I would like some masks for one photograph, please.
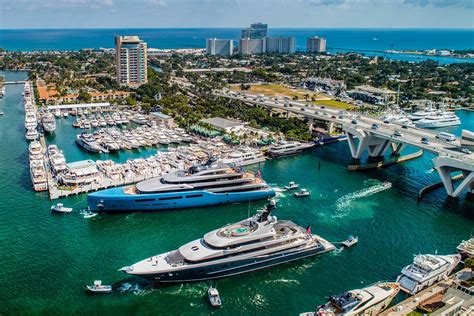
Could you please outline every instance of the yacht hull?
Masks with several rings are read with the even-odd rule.
[[[151,280],[156,283],[178,283],[193,282],[228,277],[272,267],[278,265],[301,259],[315,256],[335,249],[333,245],[324,246],[320,244],[314,247],[308,248],[307,247],[299,248],[289,251],[282,251],[271,254],[243,259],[235,259],[231,261],[224,262],[223,260],[218,260],[218,262],[204,266],[199,264],[199,266],[172,272],[165,272],[145,274],[135,274],[131,271],[127,273]]]
[[[90,211],[95,212],[122,212],[145,211],[153,211],[207,206],[218,205],[264,199],[274,196],[275,192],[271,188],[263,190],[258,190],[246,192],[213,193],[201,190],[176,193],[161,193],[139,194],[124,194],[124,187],[119,187],[96,192],[88,194],[87,199]]]

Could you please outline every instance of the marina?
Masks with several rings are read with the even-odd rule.
[[[417,205],[406,191],[415,192],[419,186],[414,182],[405,180],[402,197],[396,193],[401,187],[397,184],[398,174],[391,169],[383,170],[380,177],[395,184],[397,190],[382,190],[355,200],[352,210],[336,220],[333,216],[334,198],[355,192],[373,175],[355,174],[347,179],[345,171],[347,160],[343,159],[341,163],[335,163],[339,151],[348,151],[341,143],[333,146],[319,147],[317,154],[312,150],[302,155],[282,159],[267,161],[259,167],[250,165],[250,169],[255,172],[259,169],[268,182],[283,186],[295,180],[303,187],[308,188],[312,194],[305,201],[283,196],[279,196],[281,206],[275,214],[280,218],[288,218],[303,226],[307,223],[318,223],[317,232],[331,240],[340,240],[342,236],[354,233],[361,238],[358,246],[342,254],[331,252],[323,256],[288,266],[246,275],[239,278],[224,278],[218,287],[226,303],[224,307],[227,312],[257,312],[263,305],[266,311],[278,311],[275,306],[284,298],[299,293],[303,287],[311,293],[288,303],[288,309],[295,314],[305,310],[310,310],[319,303],[324,303],[324,297],[330,292],[340,292],[360,287],[360,275],[369,284],[399,272],[401,267],[409,261],[414,248],[425,253],[434,252],[434,248],[445,253],[452,253],[461,240],[467,238],[470,219],[443,204],[445,197],[434,192],[430,205]],[[205,232],[216,228],[215,223],[202,223],[202,217],[212,216],[223,225],[228,222],[235,222],[244,218],[247,212],[247,205],[231,205],[225,208],[199,208],[188,211],[153,214],[134,214],[131,218],[127,216],[98,216],[85,221],[73,213],[69,216],[53,216],[47,211],[51,205],[44,193],[33,195],[28,178],[23,188],[16,187],[25,197],[43,205],[43,211],[35,209],[35,213],[19,214],[15,220],[26,216],[48,222],[56,229],[58,224],[69,223],[74,236],[64,236],[70,248],[65,250],[68,254],[81,253],[81,265],[73,273],[79,282],[72,281],[73,287],[79,288],[81,280],[90,280],[99,275],[104,279],[111,280],[119,278],[110,266],[120,267],[134,259],[138,259],[169,250],[168,242],[177,247],[191,240],[185,233],[170,237],[166,228],[172,223],[182,229],[193,231],[197,221],[200,229],[190,234],[197,239]],[[169,303],[168,308],[172,308],[176,304],[188,306],[190,301],[199,300],[207,288],[198,283],[183,286],[176,295],[177,287],[154,290],[143,296],[119,295],[121,301],[127,303],[139,300],[142,309],[165,312],[163,308],[156,305],[156,298]],[[58,136],[58,130],[65,124],[59,123],[54,137],[58,140],[57,149],[71,163],[76,163],[91,155],[75,145],[69,134],[66,147]],[[430,168],[424,160],[408,162],[403,166],[424,183],[429,183],[433,176],[423,173]],[[342,269],[358,270],[358,277],[347,276],[336,284],[330,282],[337,277],[330,271],[336,264]],[[86,295],[73,294],[86,311],[101,308]],[[110,163],[102,163],[108,156],[104,153],[95,155],[96,168],[106,170],[112,176],[114,169]],[[417,228],[412,225],[421,221],[429,228],[418,233],[415,241],[402,235]],[[65,205],[77,208],[85,204],[85,195],[67,197]],[[401,226],[387,225],[386,220],[395,220],[408,214],[412,224],[406,222]],[[400,258],[388,257],[378,249],[396,246]],[[88,251],[97,251],[103,247],[114,248],[113,255],[100,253],[92,258],[88,255]],[[139,155],[154,156],[159,148],[145,145]],[[43,155],[49,155],[50,136],[46,136],[46,141],[40,139]],[[387,233],[401,238],[408,244],[396,245],[385,237]],[[206,311],[207,304],[188,307],[191,313]],[[99,260],[105,265],[93,273],[83,265],[97,266]],[[383,232],[360,223],[361,219],[373,221],[371,227],[384,227]],[[249,287],[249,294],[239,294],[236,289],[243,285]],[[315,281],[319,284],[330,284],[331,290],[314,288]],[[423,217],[428,213],[434,212],[440,217],[433,221]],[[361,263],[348,266],[340,257]],[[383,207],[387,199],[395,206],[393,210]],[[250,203],[251,211],[258,209],[262,202]],[[442,240],[430,231],[434,230],[445,233]],[[123,164],[137,156],[121,161],[113,161],[114,165]],[[35,233],[35,238],[44,241],[46,237]],[[236,299],[245,299],[245,303],[230,303]],[[140,225],[140,233],[130,228],[136,225]],[[336,182],[344,177],[344,188]],[[262,302],[251,300],[261,294]],[[133,150],[121,150],[129,155],[134,155]],[[53,146],[51,153],[61,160]],[[457,227],[456,232],[448,231],[453,224]],[[116,236],[114,241],[107,238],[108,233]],[[364,240],[373,240],[374,233],[377,240],[369,244]],[[60,296],[59,300],[66,303],[67,297]],[[121,243],[127,243],[128,247],[116,247]],[[12,116],[12,109],[6,108],[7,114]],[[322,162],[321,170],[317,168],[317,161]],[[334,197],[321,199],[321,194]],[[93,245],[83,244],[85,238]],[[11,169],[1,172],[13,172],[17,166]],[[59,286],[59,281],[49,281]],[[46,283],[40,288],[50,288]],[[62,162],[56,162],[60,170]],[[81,236],[77,245],[76,236]],[[81,167],[89,168],[85,162]],[[322,177],[328,181],[317,181]],[[84,231],[91,236],[84,237]],[[74,291],[64,289],[68,294]],[[17,302],[23,305],[21,297]],[[275,283],[284,285],[276,287]]]

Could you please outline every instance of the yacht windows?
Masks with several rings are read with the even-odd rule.
[[[159,198],[159,200],[171,200],[178,199],[182,199],[182,196],[174,196],[170,197],[167,197]]]
[[[194,198],[203,197],[203,194],[196,194],[194,195],[189,195],[185,197],[187,198]]]
[[[136,199],[135,202],[148,202],[155,201],[155,199],[151,198],[147,199]]]

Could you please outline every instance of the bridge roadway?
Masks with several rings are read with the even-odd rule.
[[[383,156],[390,147],[394,154],[398,154],[407,145],[411,145],[432,153],[439,157],[433,159],[435,167],[438,171],[448,194],[452,196],[457,196],[466,188],[474,194],[474,153],[467,154],[462,152],[459,138],[450,142],[437,138],[437,133],[431,131],[410,126],[404,129],[400,123],[385,123],[381,120],[356,113],[346,112],[342,114],[340,109],[333,108],[285,99],[249,94],[239,93],[228,90],[215,92],[216,95],[266,107],[272,109],[307,117],[311,126],[314,119],[342,125],[343,130],[348,134],[348,141],[353,159],[359,159],[366,149],[371,157]],[[456,171],[463,172],[465,179],[455,189],[450,173]],[[424,145],[421,141],[422,136],[428,138],[429,143]],[[395,136],[395,131],[399,131],[401,136]],[[372,128],[373,124],[379,125],[377,129]],[[351,123],[356,119],[356,124]]]

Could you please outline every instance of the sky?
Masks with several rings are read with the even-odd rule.
[[[205,27],[220,28],[224,27],[240,28],[254,22],[261,21],[274,28],[455,28],[474,28],[474,0],[260,0],[0,0],[0,29],[11,29],[26,28],[30,29],[53,28],[196,28]]]

